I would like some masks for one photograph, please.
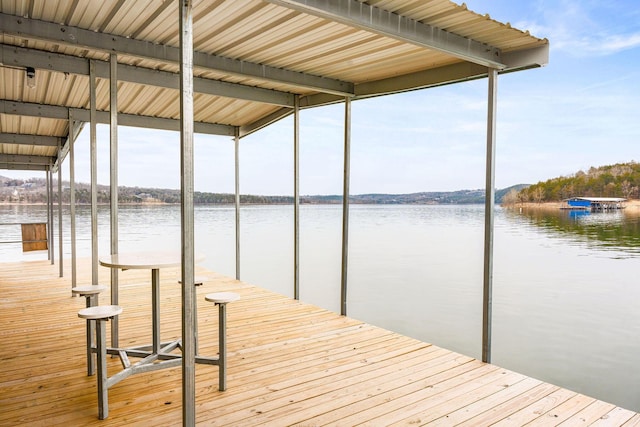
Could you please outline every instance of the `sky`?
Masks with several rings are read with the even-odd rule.
[[[546,67],[502,75],[498,79],[496,162],[496,188],[504,188],[517,184],[530,184],[594,167],[621,162],[639,161],[640,123],[640,1],[634,0],[466,0],[468,8],[550,41],[550,61]],[[426,192],[484,188],[486,154],[487,79],[367,100],[352,102],[351,176],[350,194]],[[342,194],[344,105],[334,105],[301,111],[300,194],[305,195]],[[240,190],[241,194],[293,195],[293,119],[287,118],[240,141]],[[127,187],[180,188],[179,133],[131,128],[120,126],[119,131],[119,184]],[[222,193],[234,193],[234,145],[230,137],[195,135],[195,190]],[[109,184],[109,127],[99,124],[97,133],[98,149],[98,180],[100,184]],[[87,124],[76,144],[76,182],[89,182],[89,128]],[[37,177],[37,173],[0,170],[0,175],[20,178]],[[63,163],[63,180],[68,180],[68,160]],[[144,157],[136,155],[143,150],[147,151]]]

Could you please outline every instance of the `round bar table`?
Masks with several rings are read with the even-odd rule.
[[[182,265],[181,252],[138,252],[134,253],[126,253],[106,255],[99,258],[100,265],[112,268],[118,268],[123,270],[132,269],[151,269],[152,295],[152,309],[153,339],[152,348],[154,353],[159,353],[161,344],[160,337],[160,294],[159,285],[160,281],[159,270],[163,268],[177,267]],[[112,304],[118,304],[118,301],[112,301]]]

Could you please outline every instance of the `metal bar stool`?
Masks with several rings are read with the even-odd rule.
[[[214,303],[218,306],[219,322],[219,357],[218,361],[219,371],[219,390],[222,391],[226,390],[226,365],[227,361],[226,352],[226,304],[241,299],[238,294],[231,292],[220,292],[205,295],[205,300]]]
[[[107,351],[106,344],[106,322],[110,319],[122,313],[122,307],[115,305],[109,305],[105,306],[94,306],[81,309],[78,313],[78,317],[96,322],[96,343],[97,363],[98,367],[97,372],[97,382],[98,404],[99,409],[98,414],[98,419],[106,419],[108,416],[108,380],[106,362],[107,358],[106,355]]]
[[[86,300],[86,307],[98,306],[98,302],[99,293],[107,289],[105,286],[97,285],[91,285],[89,286],[79,286],[72,288],[72,293],[75,295],[84,296]],[[93,341],[93,333],[94,321],[88,319],[86,322],[87,355],[87,375],[90,376],[95,373],[95,365],[91,349]]]

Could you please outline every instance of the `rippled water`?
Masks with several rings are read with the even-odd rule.
[[[514,211],[497,208],[494,241],[493,360],[495,364],[635,410],[640,410],[640,371],[635,364],[640,350],[640,289],[636,279],[640,254],[640,220],[623,212],[588,214],[565,211]],[[483,206],[407,206],[351,205],[348,310],[350,316],[475,357],[480,357],[481,347],[483,237]],[[293,295],[293,210],[291,206],[243,206],[241,213],[241,279],[287,295]],[[340,306],[341,206],[301,206],[301,299],[337,312]],[[120,211],[120,252],[168,247],[180,248],[180,209],[176,206],[121,206]],[[198,206],[195,211],[196,251],[205,256],[206,267],[231,276],[235,275],[234,207]],[[46,209],[38,207],[0,206],[1,223],[46,220]],[[89,208],[78,208],[78,256],[90,256]],[[108,207],[99,208],[100,253],[109,252]],[[43,258],[42,254],[21,255],[19,245],[0,244],[1,260]],[[0,226],[0,241],[11,240],[11,229],[19,235],[19,227]],[[62,223],[68,230],[68,213]],[[65,242],[65,251],[69,257],[70,247]]]

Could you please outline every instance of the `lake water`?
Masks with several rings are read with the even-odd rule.
[[[640,220],[622,211],[612,213],[578,214],[565,211],[514,211],[497,208],[495,220],[492,363],[640,412],[640,370],[636,365],[640,347],[640,289],[637,278],[640,254]],[[481,357],[484,206],[352,205],[349,238],[348,315],[476,358]],[[287,295],[293,296],[293,206],[243,206],[241,212],[241,280]],[[301,300],[340,312],[341,207],[333,205],[302,205],[301,209],[300,284]],[[178,206],[120,206],[120,252],[180,247],[180,210]],[[195,212],[196,252],[205,256],[203,266],[230,276],[235,276],[234,207],[197,206]],[[46,221],[46,208],[30,206],[0,206],[1,223]],[[90,218],[88,206],[77,208],[78,256],[90,256]],[[46,259],[46,254],[22,254],[19,245],[1,244],[0,260]],[[109,253],[108,207],[99,207],[99,253]],[[19,226],[0,226],[0,241],[19,239]],[[69,216],[65,210],[63,224],[68,241]],[[70,257],[70,243],[65,243],[65,257]]]

